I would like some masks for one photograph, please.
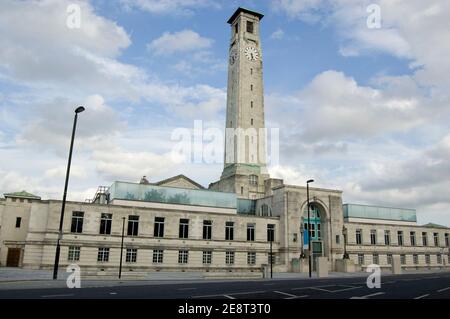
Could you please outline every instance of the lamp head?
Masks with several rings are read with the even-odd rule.
[[[309,179],[307,182],[307,184],[314,182],[314,180],[313,179]]]
[[[82,106],[80,106],[75,109],[75,113],[80,113],[84,111],[86,109]]]

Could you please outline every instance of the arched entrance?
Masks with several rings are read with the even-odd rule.
[[[308,210],[306,204],[304,209],[302,218],[303,236],[303,244],[305,249],[308,250],[309,248],[309,241],[311,240],[311,252],[313,263],[313,270],[315,270],[315,258],[317,257],[324,256],[324,231],[325,212],[323,207],[319,203],[313,202],[310,205],[309,218],[309,222],[311,233],[311,238],[309,238],[307,229],[308,225]]]

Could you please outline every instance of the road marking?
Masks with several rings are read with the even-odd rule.
[[[248,292],[243,292],[229,293],[225,295],[223,294],[216,294],[206,295],[192,296],[192,298],[205,298],[221,296],[239,295],[240,294],[252,294],[263,293],[267,291],[250,291]],[[232,299],[236,299],[234,298],[229,298]]]
[[[270,283],[266,284],[262,284],[265,286],[268,286],[275,285],[275,283]]]
[[[284,298],[287,299],[291,299],[299,297],[296,295],[291,294],[279,291],[273,291],[276,293],[284,295],[290,297],[288,298]]]
[[[229,299],[237,299],[233,297],[228,295],[222,295],[225,297]]]
[[[349,299],[367,299],[367,298],[379,295],[385,294],[385,292],[377,292],[379,293],[375,293],[359,297],[352,297]]]
[[[194,290],[198,288],[192,287],[188,287],[186,288],[179,288],[178,290],[182,291],[183,290]]]
[[[75,294],[58,294],[54,295],[46,295],[40,296],[43,298],[61,297],[75,296],[73,295]]]
[[[356,289],[362,288],[362,286],[357,286],[359,287],[350,287],[338,290],[331,291],[332,293],[346,291]]]
[[[118,293],[114,292],[110,292],[110,295],[116,295]]]
[[[414,298],[415,299],[421,299],[426,297],[430,295],[431,294],[424,294],[426,295],[422,295]]]
[[[444,288],[436,291],[438,292],[442,292],[447,290],[450,289],[450,287],[445,287],[447,288]]]

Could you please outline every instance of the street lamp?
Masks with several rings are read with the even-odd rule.
[[[304,259],[305,258],[304,247],[304,230],[303,226],[304,222],[303,221],[303,216],[301,219],[300,231],[301,237],[301,250],[300,259]]]
[[[75,109],[75,113],[72,133],[70,146],[68,162],[66,174],[64,191],[63,196],[61,211],[59,229],[56,248],[55,259],[53,273],[53,279],[56,280],[58,271],[59,264],[60,248],[60,241],[62,237],[62,232],[64,215],[66,200],[68,185],[70,170],[72,154],[75,134],[78,114],[84,111],[86,109],[82,106],[80,106]]]
[[[343,259],[349,259],[349,255],[348,255],[346,247],[347,245],[347,229],[344,224],[343,226],[342,233],[343,233],[344,241],[344,250]]]
[[[123,223],[122,228],[121,245],[120,261],[119,270],[119,280],[121,277],[122,269],[123,251],[124,236],[125,220],[127,218],[123,217],[122,216]]]
[[[311,279],[311,266],[312,262],[311,257],[312,257],[311,248],[311,238],[310,219],[310,212],[309,193],[309,183],[315,182],[313,181],[315,180],[311,179],[306,182],[307,184],[307,209],[308,219],[307,223],[308,239],[309,264],[309,276]]]

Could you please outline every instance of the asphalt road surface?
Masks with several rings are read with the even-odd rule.
[[[450,273],[430,273],[423,274],[383,275],[381,279],[381,288],[367,288],[365,277],[330,278],[318,279],[287,279],[208,282],[204,281],[185,283],[174,283],[158,284],[149,282],[138,285],[127,286],[126,282],[116,286],[74,289],[62,288],[20,289],[0,290],[0,299],[32,298],[37,299],[77,299],[81,298],[108,299],[112,298],[157,299],[163,298],[168,299],[301,299],[430,299],[450,299]]]

